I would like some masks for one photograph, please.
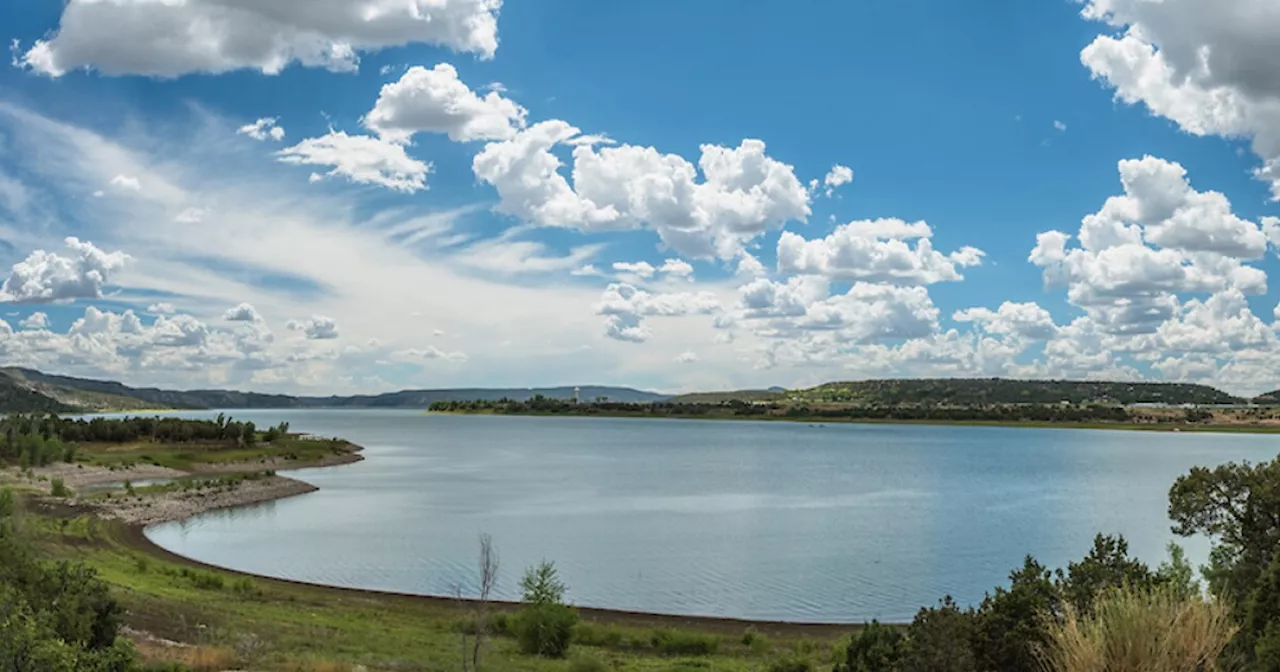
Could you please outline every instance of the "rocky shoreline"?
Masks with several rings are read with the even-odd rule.
[[[142,527],[185,519],[205,512],[263,503],[315,492],[318,488],[308,483],[274,473],[275,469],[289,470],[319,468],[349,464],[363,460],[362,447],[349,443],[347,451],[300,464],[296,460],[274,459],[201,465],[195,469],[187,471],[147,464],[116,468],[79,464],[59,464],[33,469],[29,478],[14,469],[0,470],[0,482],[7,481],[50,495],[53,479],[60,479],[73,491],[90,486],[161,479],[175,479],[209,477],[211,482],[200,488],[182,488],[131,495],[118,491],[103,497],[74,497],[71,503],[100,517]],[[254,477],[236,481],[216,482],[217,477],[248,473]]]
[[[82,505],[95,509],[99,517],[133,525],[146,526],[185,519],[206,512],[273,501],[308,493],[318,490],[314,485],[282,476],[269,476],[256,480],[245,480],[234,485],[216,486],[206,489],[174,490],[152,495],[130,497],[124,496],[107,499],[82,501]]]

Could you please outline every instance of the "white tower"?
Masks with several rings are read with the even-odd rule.
[[[574,388],[574,398],[575,404],[580,403],[580,389],[577,385]]]

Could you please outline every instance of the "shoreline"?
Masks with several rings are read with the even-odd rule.
[[[848,418],[807,416],[795,417],[758,415],[754,416],[712,415],[654,415],[634,413],[504,413],[493,411],[427,411],[426,415],[467,416],[589,418],[620,418],[625,419],[747,422],[781,422],[820,425],[828,424],[851,425],[908,425],[1011,428],[1016,429],[1059,429],[1137,431],[1169,433],[1280,434],[1280,425],[1270,426],[1242,424],[1187,424],[1021,421]]]
[[[475,599],[349,587],[287,579],[227,568],[175,553],[153,542],[145,532],[151,526],[182,521],[212,511],[230,509],[286,499],[319,491],[317,486],[286,476],[276,475],[259,481],[243,483],[226,498],[207,498],[184,492],[186,506],[171,505],[156,513],[150,505],[135,507],[124,501],[104,507],[78,499],[75,506],[92,510],[92,515],[120,526],[120,542],[133,550],[161,560],[285,586],[302,587],[336,596],[427,604],[454,608],[476,604]],[[861,627],[862,623],[841,623],[761,620],[711,616],[667,614],[595,607],[574,606],[585,617],[600,624],[647,628],[676,628],[736,636],[750,628],[774,637],[841,637]],[[353,445],[353,452],[295,468],[302,469],[338,467],[364,460],[363,447]],[[187,477],[223,473],[243,473],[225,470],[228,465],[219,465],[215,471],[185,472],[171,471]],[[490,601],[495,610],[513,612],[522,606],[519,602]],[[103,471],[112,477],[97,483],[125,480],[129,475],[123,470]]]
[[[726,617],[668,614],[573,605],[577,611],[591,621],[604,624],[643,628],[679,628],[735,636],[750,628],[767,635],[786,637],[797,636],[842,637],[862,627],[863,622],[841,623],[762,620]],[[464,605],[469,607],[478,603],[475,599],[359,588],[281,578],[222,567],[173,552],[153,542],[146,534],[147,525],[118,521],[121,529],[120,541],[131,549],[159,559],[196,568],[215,571],[277,585],[303,588],[343,597],[378,600],[390,602],[418,603],[454,608]],[[513,612],[524,606],[518,602],[491,600],[488,604],[496,611]]]

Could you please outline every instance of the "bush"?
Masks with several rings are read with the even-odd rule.
[[[835,672],[878,672],[898,669],[903,653],[904,637],[899,629],[881,624],[874,620],[852,636],[845,652],[845,660],[835,668]]]
[[[812,672],[814,668],[809,660],[802,658],[792,657],[773,661],[768,668],[768,672]],[[874,672],[887,672],[887,669],[876,668]]]
[[[1050,625],[1048,641],[1041,655],[1046,668],[1066,672],[1083,672],[1097,670],[1158,670],[1166,672],[1196,672],[1213,669],[1220,655],[1237,630],[1224,604],[1199,598],[1183,599],[1175,587],[1164,586],[1151,590],[1129,588],[1109,591],[1095,601],[1091,613],[1084,614],[1068,605],[1063,621]],[[1261,669],[1276,669],[1269,665]]]
[[[573,641],[579,644],[604,648],[621,648],[625,640],[623,633],[620,629],[614,626],[606,626],[585,622],[579,622],[574,630]]]
[[[64,481],[61,477],[56,477],[51,480],[51,495],[55,497],[64,498],[71,497],[73,494],[72,490],[66,486]]]
[[[533,604],[519,611],[513,620],[515,635],[522,651],[527,654],[555,658],[563,658],[567,653],[578,617],[577,612],[568,606],[561,604]]]
[[[909,628],[901,668],[905,672],[972,672],[978,669],[974,656],[971,643],[974,633],[974,611],[961,609],[948,595],[935,608],[921,608]],[[1013,670],[1025,668],[1002,667],[991,669]]]
[[[574,659],[569,666],[569,672],[606,672],[607,666],[601,661],[595,658],[589,657],[580,657]]]
[[[658,629],[653,631],[651,638],[652,647],[661,653],[675,655],[710,655],[715,653],[718,648],[720,641],[718,637],[699,633],[666,629]]]

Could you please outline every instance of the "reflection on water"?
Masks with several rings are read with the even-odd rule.
[[[516,597],[521,569],[544,558],[554,559],[578,604],[647,611],[793,620],[909,620],[917,608],[950,593],[963,603],[977,602],[1030,552],[1052,567],[1080,558],[1097,532],[1126,534],[1133,552],[1155,565],[1172,537],[1165,515],[1167,490],[1174,479],[1193,465],[1274,458],[1275,437],[998,428],[627,420],[617,419],[428,416],[417,412],[344,410],[233,413],[263,426],[287,420],[297,430],[346,437],[367,447],[365,462],[293,474],[322,488],[319,492],[263,505],[215,512],[148,530],[151,539],[171,550],[219,565],[298,580],[398,591],[448,595],[454,584],[472,585],[478,534],[491,533],[503,557],[498,596]],[[1202,539],[1184,542],[1193,560],[1202,561],[1208,552]]]

